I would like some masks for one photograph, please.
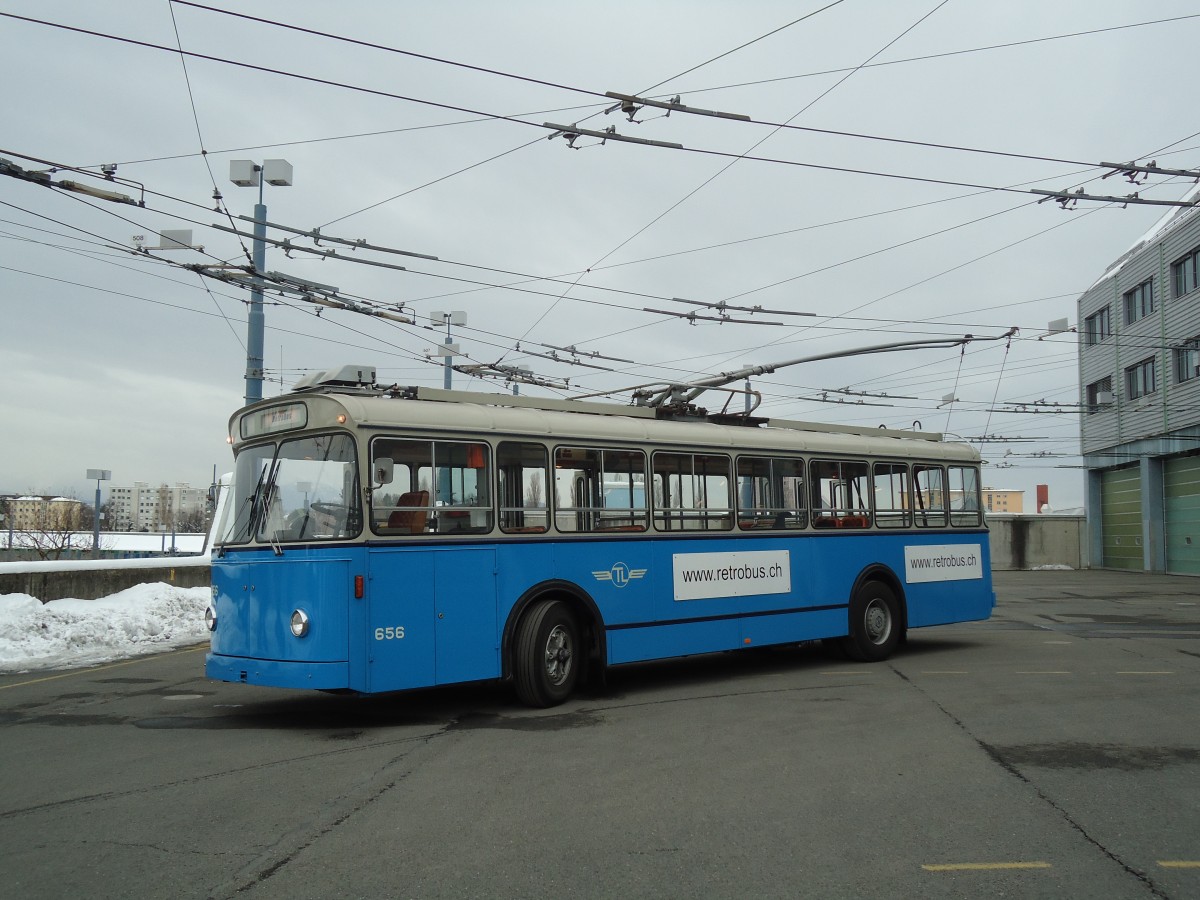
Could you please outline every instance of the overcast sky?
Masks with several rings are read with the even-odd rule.
[[[144,209],[0,177],[0,350],[7,389],[0,396],[0,491],[75,493],[90,500],[86,468],[112,469],[114,483],[206,482],[231,466],[226,423],[244,397],[246,292],[177,265],[245,261],[250,242],[211,227],[252,215],[256,192],[229,182],[230,159],[287,158],[295,185],[264,189],[271,223],[438,257],[437,262],[339,246],[342,255],[407,267],[408,272],[270,248],[266,268],[332,286],[357,303],[418,315],[415,327],[271,295],[266,310],[266,396],[282,393],[304,372],[348,363],[377,365],[381,381],[441,386],[442,370],[425,352],[445,335],[427,328],[431,310],[465,310],[469,322],[453,332],[469,362],[527,366],[556,387],[522,386],[523,395],[567,396],[713,373],[879,343],[1021,330],[1016,340],[797,365],[756,380],[767,416],[953,433],[982,447],[985,485],[1024,490],[1030,512],[1036,483],[1049,483],[1056,508],[1082,505],[1075,335],[1044,336],[1051,319],[1076,320],[1076,298],[1165,211],[1163,207],[1082,203],[1072,212],[1023,191],[1037,187],[1178,201],[1190,183],[1159,176],[1136,189],[1097,164],[1134,159],[1182,169],[1196,166],[1195,59],[1200,13],[1196,2],[851,0],[795,3],[353,3],[213,1],[213,6],[276,21],[271,25],[166,0],[107,3],[2,0],[0,11],[108,36],[0,17],[0,72],[7,87],[1,156],[27,169],[47,168],[28,157],[91,170],[116,162],[119,184],[62,170],[53,175],[143,198]],[[602,96],[609,90],[749,116],[752,123],[645,108],[631,121]],[[134,236],[190,227],[200,250],[133,254]],[[579,137],[574,148],[542,123],[566,124],[684,146],[677,149]],[[777,311],[727,315],[757,323],[689,321],[649,309],[720,314],[672,298]],[[505,392],[507,384],[455,374],[455,387]],[[596,369],[545,358],[574,345]],[[710,392],[703,403],[718,409],[727,398]]]

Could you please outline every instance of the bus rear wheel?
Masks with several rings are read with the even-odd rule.
[[[870,581],[860,587],[855,593],[850,604],[850,635],[842,640],[842,646],[847,655],[859,661],[874,662],[886,659],[892,654],[902,637],[903,627],[899,604],[892,589],[879,581]]]
[[[526,705],[543,708],[560,704],[572,694],[577,681],[581,665],[579,627],[570,609],[565,603],[555,600],[543,600],[534,604],[524,615],[519,623],[514,644],[513,673],[517,696]]]

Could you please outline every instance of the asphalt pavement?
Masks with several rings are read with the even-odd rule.
[[[865,665],[832,658],[819,645],[736,652],[613,669],[606,686],[551,710],[525,710],[504,685],[484,684],[367,698],[275,690],[207,681],[201,647],[81,670],[0,676],[0,886],[11,898],[80,897],[1016,897],[1195,898],[1200,888],[1200,579],[1100,571],[997,572],[998,607],[988,622],[913,631],[903,650],[885,664]]]

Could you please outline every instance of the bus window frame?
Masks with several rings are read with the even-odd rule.
[[[323,543],[329,541],[344,542],[357,540],[364,532],[362,509],[359,447],[354,435],[338,429],[321,429],[308,432],[282,434],[275,440],[270,475],[260,485],[265,494],[259,500],[259,511],[254,524],[253,541],[260,545]],[[316,510],[315,505],[336,506],[323,500],[309,497],[310,487],[305,487],[305,504],[282,511],[276,506],[283,495],[280,479],[284,474],[291,475],[289,462],[342,463],[344,520],[339,525],[337,514],[326,510]],[[323,438],[338,440],[349,452],[349,459],[339,459],[284,456],[287,445],[318,441]],[[314,515],[328,517],[319,527],[334,528],[342,532],[327,534],[308,530],[317,520]]]
[[[872,526],[873,500],[868,489],[864,493],[863,486],[854,484],[856,479],[861,479],[869,489],[871,482],[871,462],[864,458],[826,457],[811,457],[809,461],[809,478],[813,529],[841,529],[864,530]],[[861,505],[838,505],[836,494],[839,487],[845,491],[847,502],[857,493]],[[819,473],[819,466],[838,466],[838,477],[831,478]],[[826,483],[833,485],[829,506],[823,506],[822,486]],[[861,475],[845,476],[843,467],[861,468]]]
[[[974,483],[973,498],[967,499],[965,480],[962,485],[963,504],[961,508],[955,509],[952,501],[949,510],[949,523],[951,527],[960,528],[980,527],[983,523],[981,475],[979,466],[950,464],[947,468],[947,498],[952,497],[955,490],[953,472],[970,472]]]
[[[271,480],[271,471],[274,467],[279,447],[276,439],[242,446],[236,451],[234,465],[233,495],[228,503],[230,509],[227,527],[221,534],[217,542],[222,546],[247,546],[256,542],[263,498],[260,493],[265,485]],[[241,492],[248,480],[241,477],[242,458],[251,458],[256,451],[268,449],[270,453],[259,458],[259,473],[250,492],[242,497]],[[239,527],[236,536],[228,534],[243,521],[245,527]]]
[[[652,450],[650,476],[652,489],[651,508],[655,531],[661,533],[688,534],[732,531],[736,508],[733,495],[736,479],[731,455],[707,448],[699,452],[672,449]],[[664,504],[656,501],[667,496],[672,474],[680,478],[679,487],[682,495],[684,477],[691,483],[688,493],[694,502],[698,500],[704,505],[685,506]],[[725,506],[713,506],[709,502],[712,495],[708,478],[725,479]],[[663,457],[690,460],[689,472],[660,469],[657,461]],[[719,460],[724,464],[723,472],[696,471],[696,459]],[[669,527],[673,519],[681,527],[675,528]],[[688,527],[689,522],[695,522],[695,527]]]
[[[631,487],[637,484],[636,476],[641,475],[643,485],[647,484],[646,477],[648,454],[645,448],[622,445],[592,445],[583,443],[555,444],[551,456],[551,463],[555,474],[551,520],[556,532],[567,535],[607,533],[642,533],[647,531],[651,506],[649,494],[643,487],[643,506],[609,507],[605,505],[605,482],[624,480],[631,488],[631,502],[634,492]],[[571,472],[569,503],[561,503],[559,472]],[[619,458],[640,460],[640,467],[609,465],[609,455]],[[574,527],[564,527],[571,524],[572,517]]]
[[[548,532],[552,516],[550,493],[552,485],[550,470],[551,452],[544,443],[530,440],[504,439],[497,441],[494,453],[496,482],[494,491],[497,507],[496,525],[502,534],[544,534]],[[525,505],[529,492],[525,481],[527,472],[541,471],[542,506]],[[512,490],[506,482],[506,468],[511,465],[520,469],[520,498],[522,502],[519,506],[506,504],[506,492],[511,494]],[[541,453],[541,468],[526,465],[524,457],[534,449]],[[521,447],[519,454],[509,464],[505,455],[507,447]],[[525,520],[532,513],[534,517],[539,516],[544,520],[542,525],[530,525]],[[511,515],[520,524],[508,524],[506,518]]]
[[[939,478],[939,485],[929,488],[931,500],[934,490],[941,501],[939,506],[923,506],[913,509],[915,528],[949,528],[949,518],[947,506],[948,493],[945,467],[942,463],[922,462],[913,462],[912,467],[912,495],[919,503],[924,503],[926,498],[925,490],[920,483],[920,472],[929,471],[937,471]],[[939,520],[929,521],[936,516]]]
[[[806,529],[808,524],[808,468],[806,459],[798,457],[746,453],[735,455],[734,492],[738,526],[739,530],[752,532],[766,530],[790,532]],[[760,504],[743,504],[743,492],[742,477],[748,477],[751,496],[757,493],[758,481],[762,476],[753,472],[743,476],[741,469],[743,461],[751,465],[765,462],[767,466],[767,479],[770,491],[774,492],[777,479],[781,495],[778,499],[782,502],[786,493],[785,479],[796,479],[795,474],[783,474],[776,476],[776,463],[782,463],[799,467],[800,473],[795,491],[796,506],[764,506]]]
[[[871,464],[870,477],[874,524],[877,528],[890,530],[911,529],[913,525],[912,510],[904,505],[907,500],[911,507],[910,465],[902,461],[888,460],[873,460]],[[881,508],[879,504],[880,468],[892,470],[883,474],[890,486],[889,497],[890,506]],[[898,474],[901,480],[899,499],[895,494],[895,479]]]
[[[397,472],[408,471],[407,489],[396,496],[396,503],[389,505],[381,504],[387,485],[370,488],[369,516],[372,535],[384,538],[407,536],[467,534],[477,536],[491,534],[495,527],[494,476],[493,449],[488,441],[479,436],[463,435],[450,438],[388,432],[370,436],[367,452],[373,471],[375,459],[393,458],[393,485]],[[453,502],[455,471],[460,472],[458,486],[465,490],[465,471],[475,471],[475,503]],[[439,464],[438,447],[466,447],[466,465]],[[428,450],[427,456],[417,452],[396,459],[396,453],[404,445],[413,445]],[[482,448],[481,466],[470,465],[473,448]],[[444,491],[441,470],[446,470],[450,480],[449,491]],[[422,468],[428,468],[428,485],[422,489]],[[481,489],[486,492],[485,503],[478,502]],[[386,519],[376,514],[381,510],[389,511]],[[440,500],[441,493],[447,493],[451,501]],[[474,520],[478,514],[484,521],[477,525]],[[388,449],[384,453],[376,449],[381,446]]]

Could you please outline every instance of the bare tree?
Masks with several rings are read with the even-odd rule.
[[[542,477],[540,473],[535,472],[530,479],[527,485],[525,503],[526,507],[538,508],[543,506],[542,499]]]
[[[92,535],[80,533],[81,521],[81,503],[68,501],[43,500],[33,508],[31,516],[26,517],[21,526],[13,530],[13,549],[32,551],[39,560],[58,560],[65,553],[71,550],[91,551],[92,547]]]
[[[157,507],[155,519],[155,527],[162,530],[172,530],[174,518],[171,490],[167,484],[163,482],[157,490]]]
[[[183,533],[202,533],[206,531],[209,523],[207,514],[202,508],[178,514],[175,518],[176,531]]]

